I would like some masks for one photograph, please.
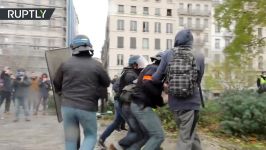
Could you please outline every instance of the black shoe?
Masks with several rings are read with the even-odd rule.
[[[98,142],[98,147],[99,145],[101,150],[106,150],[107,149],[105,145],[103,140],[100,138]]]
[[[121,130],[127,131],[129,130],[125,128],[121,128]]]

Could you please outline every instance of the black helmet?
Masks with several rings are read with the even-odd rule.
[[[72,50],[73,55],[76,55],[81,53],[82,52],[88,52],[88,54],[93,55],[93,51],[94,51],[92,48],[92,46],[88,37],[84,35],[77,35],[73,40],[71,44],[70,43],[70,47],[73,51]]]
[[[154,56],[150,57],[150,58],[152,62],[156,61],[160,61],[162,56],[163,52],[160,52],[158,53]]]

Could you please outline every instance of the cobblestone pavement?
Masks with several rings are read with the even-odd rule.
[[[47,116],[40,115],[31,117],[31,122],[26,122],[22,116],[19,122],[13,122],[14,117],[13,113],[9,115],[4,115],[5,119],[0,120],[0,150],[64,150],[64,136],[62,124],[58,124],[56,116],[47,115]],[[203,150],[218,150],[222,149],[219,145],[214,139],[210,139],[202,135]],[[168,137],[163,144],[164,149],[169,150],[175,150],[176,139],[172,139]],[[115,132],[107,139],[107,146],[112,142],[119,140],[123,136],[124,136],[126,132]],[[99,128],[98,135],[104,130],[106,126],[109,122],[103,120],[99,120],[98,124]]]

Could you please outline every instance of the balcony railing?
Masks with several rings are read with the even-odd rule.
[[[198,16],[209,16],[207,17],[211,16],[211,11],[209,10],[205,10],[191,9],[186,9],[180,8],[179,10],[178,8],[178,13],[179,15],[183,15]]]

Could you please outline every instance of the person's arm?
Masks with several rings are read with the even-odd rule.
[[[62,71],[63,67],[63,63],[58,69],[53,80],[53,82],[56,94],[57,93],[61,93],[62,89],[63,75],[63,69]]]
[[[165,75],[168,64],[168,60],[169,62],[167,55],[168,54],[164,54],[161,58],[161,61],[156,71],[152,76],[153,80],[161,80]]]
[[[198,82],[201,83],[202,78],[204,74],[205,66],[205,59],[203,54],[198,54],[196,57],[196,61],[199,71],[199,75],[198,80],[199,78]]]

